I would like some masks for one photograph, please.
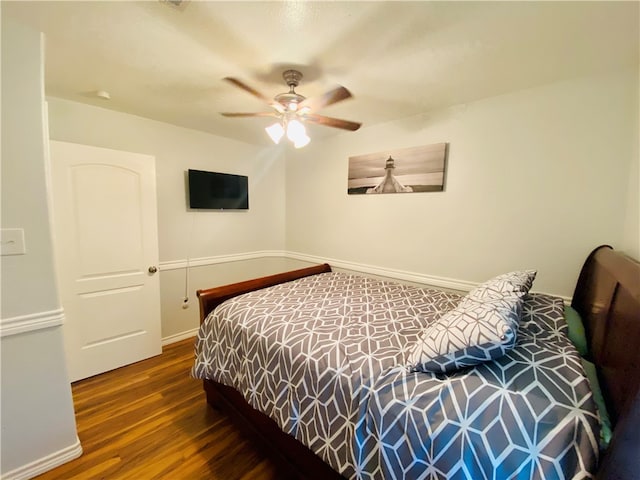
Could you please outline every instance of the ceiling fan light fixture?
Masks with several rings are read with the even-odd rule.
[[[287,124],[287,138],[293,142],[302,141],[307,135],[306,130],[303,124],[299,121],[294,119],[295,120],[290,120]]]
[[[240,112],[230,113],[226,112],[221,114],[228,117],[276,117],[279,121],[265,128],[267,135],[278,145],[285,133],[290,141],[299,149],[309,144],[310,139],[302,122],[306,122],[351,131],[356,131],[361,127],[360,123],[310,113],[318,109],[328,106],[352,97],[351,93],[344,86],[339,86],[318,97],[308,99],[294,91],[303,75],[299,71],[291,69],[284,72],[283,77],[289,88],[288,92],[277,94],[272,100],[238,79],[231,77],[225,77],[224,80],[241,89],[264,102],[275,110],[275,112],[264,112],[246,113]]]
[[[294,143],[294,147],[297,148],[301,148],[307,145],[310,141],[310,137],[306,135],[303,137],[301,137],[297,139]]]
[[[274,143],[278,144],[285,133],[285,131],[281,123],[277,122],[265,128],[265,130]]]
[[[296,120],[290,120],[287,125],[287,138],[294,143],[295,148],[301,148],[305,146],[310,142],[310,138],[307,134],[304,125],[300,121]]]

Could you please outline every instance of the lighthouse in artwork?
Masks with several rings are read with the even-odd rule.
[[[395,169],[394,159],[390,156],[386,161],[385,168],[385,176],[381,182],[377,186],[367,189],[366,194],[393,193],[406,193],[413,192],[412,188],[408,186],[404,186],[397,180],[393,174],[393,170]]]

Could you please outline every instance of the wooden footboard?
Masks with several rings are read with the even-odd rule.
[[[316,480],[344,479],[310,450],[291,436],[281,431],[277,424],[267,416],[252,408],[236,390],[211,380],[204,380],[204,388],[208,403],[215,408],[225,411],[230,417],[248,436],[256,438],[260,446],[268,448],[276,461],[287,473],[287,479]],[[200,323],[204,321],[209,313],[218,305],[226,300],[235,296],[308,276],[332,271],[328,263],[292,271],[273,275],[225,286],[196,291],[200,305]]]
[[[235,389],[210,380],[204,380],[204,387],[208,404],[227,413],[234,423],[249,437],[257,440],[257,445],[262,448],[268,448],[273,459],[286,473],[286,479],[313,480],[336,480],[344,478],[332,469],[310,450],[291,436],[283,432],[275,422],[267,416],[252,408]]]
[[[221,303],[235,296],[279,284],[291,281],[308,276],[331,271],[331,268],[327,263],[323,264],[259,278],[233,284],[207,289],[196,290],[197,295],[199,299],[200,309],[200,324],[204,321],[207,315]]]

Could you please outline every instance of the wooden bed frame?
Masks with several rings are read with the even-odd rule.
[[[613,250],[607,245],[595,249],[585,261],[576,285],[572,305],[584,320],[592,361],[597,365],[599,378],[614,430],[611,444],[600,460],[597,479],[631,480],[640,477],[640,263]],[[309,449],[281,430],[274,421],[251,407],[236,390],[213,381],[205,380],[204,387],[208,403],[227,412],[233,421],[253,437],[257,437],[259,444],[268,448],[273,457],[287,472],[287,478],[314,479],[339,479],[343,477],[333,470]],[[308,276],[331,271],[329,264],[324,264],[220,287],[198,291],[201,321],[220,303],[237,295]]]

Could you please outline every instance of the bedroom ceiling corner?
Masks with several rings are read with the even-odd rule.
[[[258,145],[272,144],[264,129],[270,123],[268,118],[249,119],[225,118],[218,112],[261,111],[262,102],[222,80],[226,77],[238,78],[270,98],[283,91],[282,72],[292,67],[304,74],[299,90],[307,97],[317,96],[341,84],[353,94],[353,99],[323,108],[323,115],[362,122],[365,127],[438,109],[579,76],[594,75],[639,65],[639,2],[631,2],[261,2],[155,1],[143,2],[2,1],[2,13],[45,33],[46,49],[45,89],[47,95],[137,115]],[[343,134],[341,130],[319,125],[308,125],[311,139]],[[109,102],[95,95],[100,89],[110,93]]]

